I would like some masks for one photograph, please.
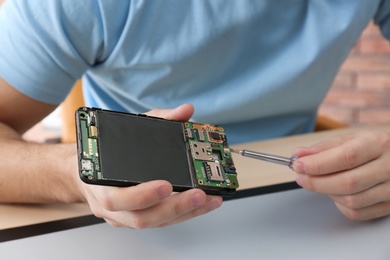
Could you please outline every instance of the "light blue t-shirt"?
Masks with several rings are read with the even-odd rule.
[[[139,113],[155,108],[169,108],[191,102],[195,107],[193,121],[223,125],[231,143],[245,142],[307,132],[312,130],[317,110],[343,61],[370,20],[375,18],[387,38],[390,34],[389,23],[390,6],[389,1],[371,0],[270,0],[256,1],[196,0],[191,1],[169,0],[160,1],[58,0],[21,1],[14,0],[5,2],[0,15],[0,76],[13,86],[28,96],[47,103],[58,104],[65,98],[75,80],[83,76],[85,97],[88,105],[102,108]]]

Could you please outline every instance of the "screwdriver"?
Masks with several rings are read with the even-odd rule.
[[[242,155],[242,156],[251,158],[265,161],[277,164],[284,165],[288,166],[291,170],[293,170],[292,166],[295,160],[299,159],[298,158],[297,156],[287,157],[258,152],[245,149],[239,150],[234,149],[230,148],[230,151]]]

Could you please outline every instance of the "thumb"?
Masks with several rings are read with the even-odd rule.
[[[163,109],[157,108],[150,111],[146,113],[145,114],[149,116],[158,117],[171,120],[184,121],[188,121],[194,113],[194,109],[193,105],[189,104],[184,104],[180,106],[173,109]]]

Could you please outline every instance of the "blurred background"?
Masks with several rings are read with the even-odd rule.
[[[319,113],[326,116],[351,126],[376,123],[390,122],[390,46],[389,41],[382,36],[377,26],[371,22],[366,28],[354,48],[350,53],[334,81],[331,89],[320,108]]]
[[[371,22],[364,31],[360,38],[344,63],[334,81],[330,91],[319,109],[319,114],[327,117],[349,126],[356,126],[366,124],[373,124],[386,122],[390,122],[390,45],[388,41],[383,38],[377,26]],[[40,141],[49,140],[55,141],[60,138],[62,125],[60,108],[31,130],[25,134],[25,138]],[[6,0],[0,0],[0,5]]]

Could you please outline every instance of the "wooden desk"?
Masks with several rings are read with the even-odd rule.
[[[88,205],[83,204],[57,205],[0,205],[0,234],[4,230],[37,224],[91,215]],[[286,167],[243,157],[234,154],[234,161],[239,175],[240,191],[245,191],[250,189],[294,182],[295,178],[295,173]],[[348,128],[300,135],[270,140],[238,145],[234,146],[236,148],[242,148],[260,151],[268,153],[286,156],[291,156],[292,152],[296,147],[310,145],[328,139],[334,135],[352,132],[364,129],[364,127],[358,128]],[[370,126],[370,128],[386,130],[390,131],[390,124]]]

